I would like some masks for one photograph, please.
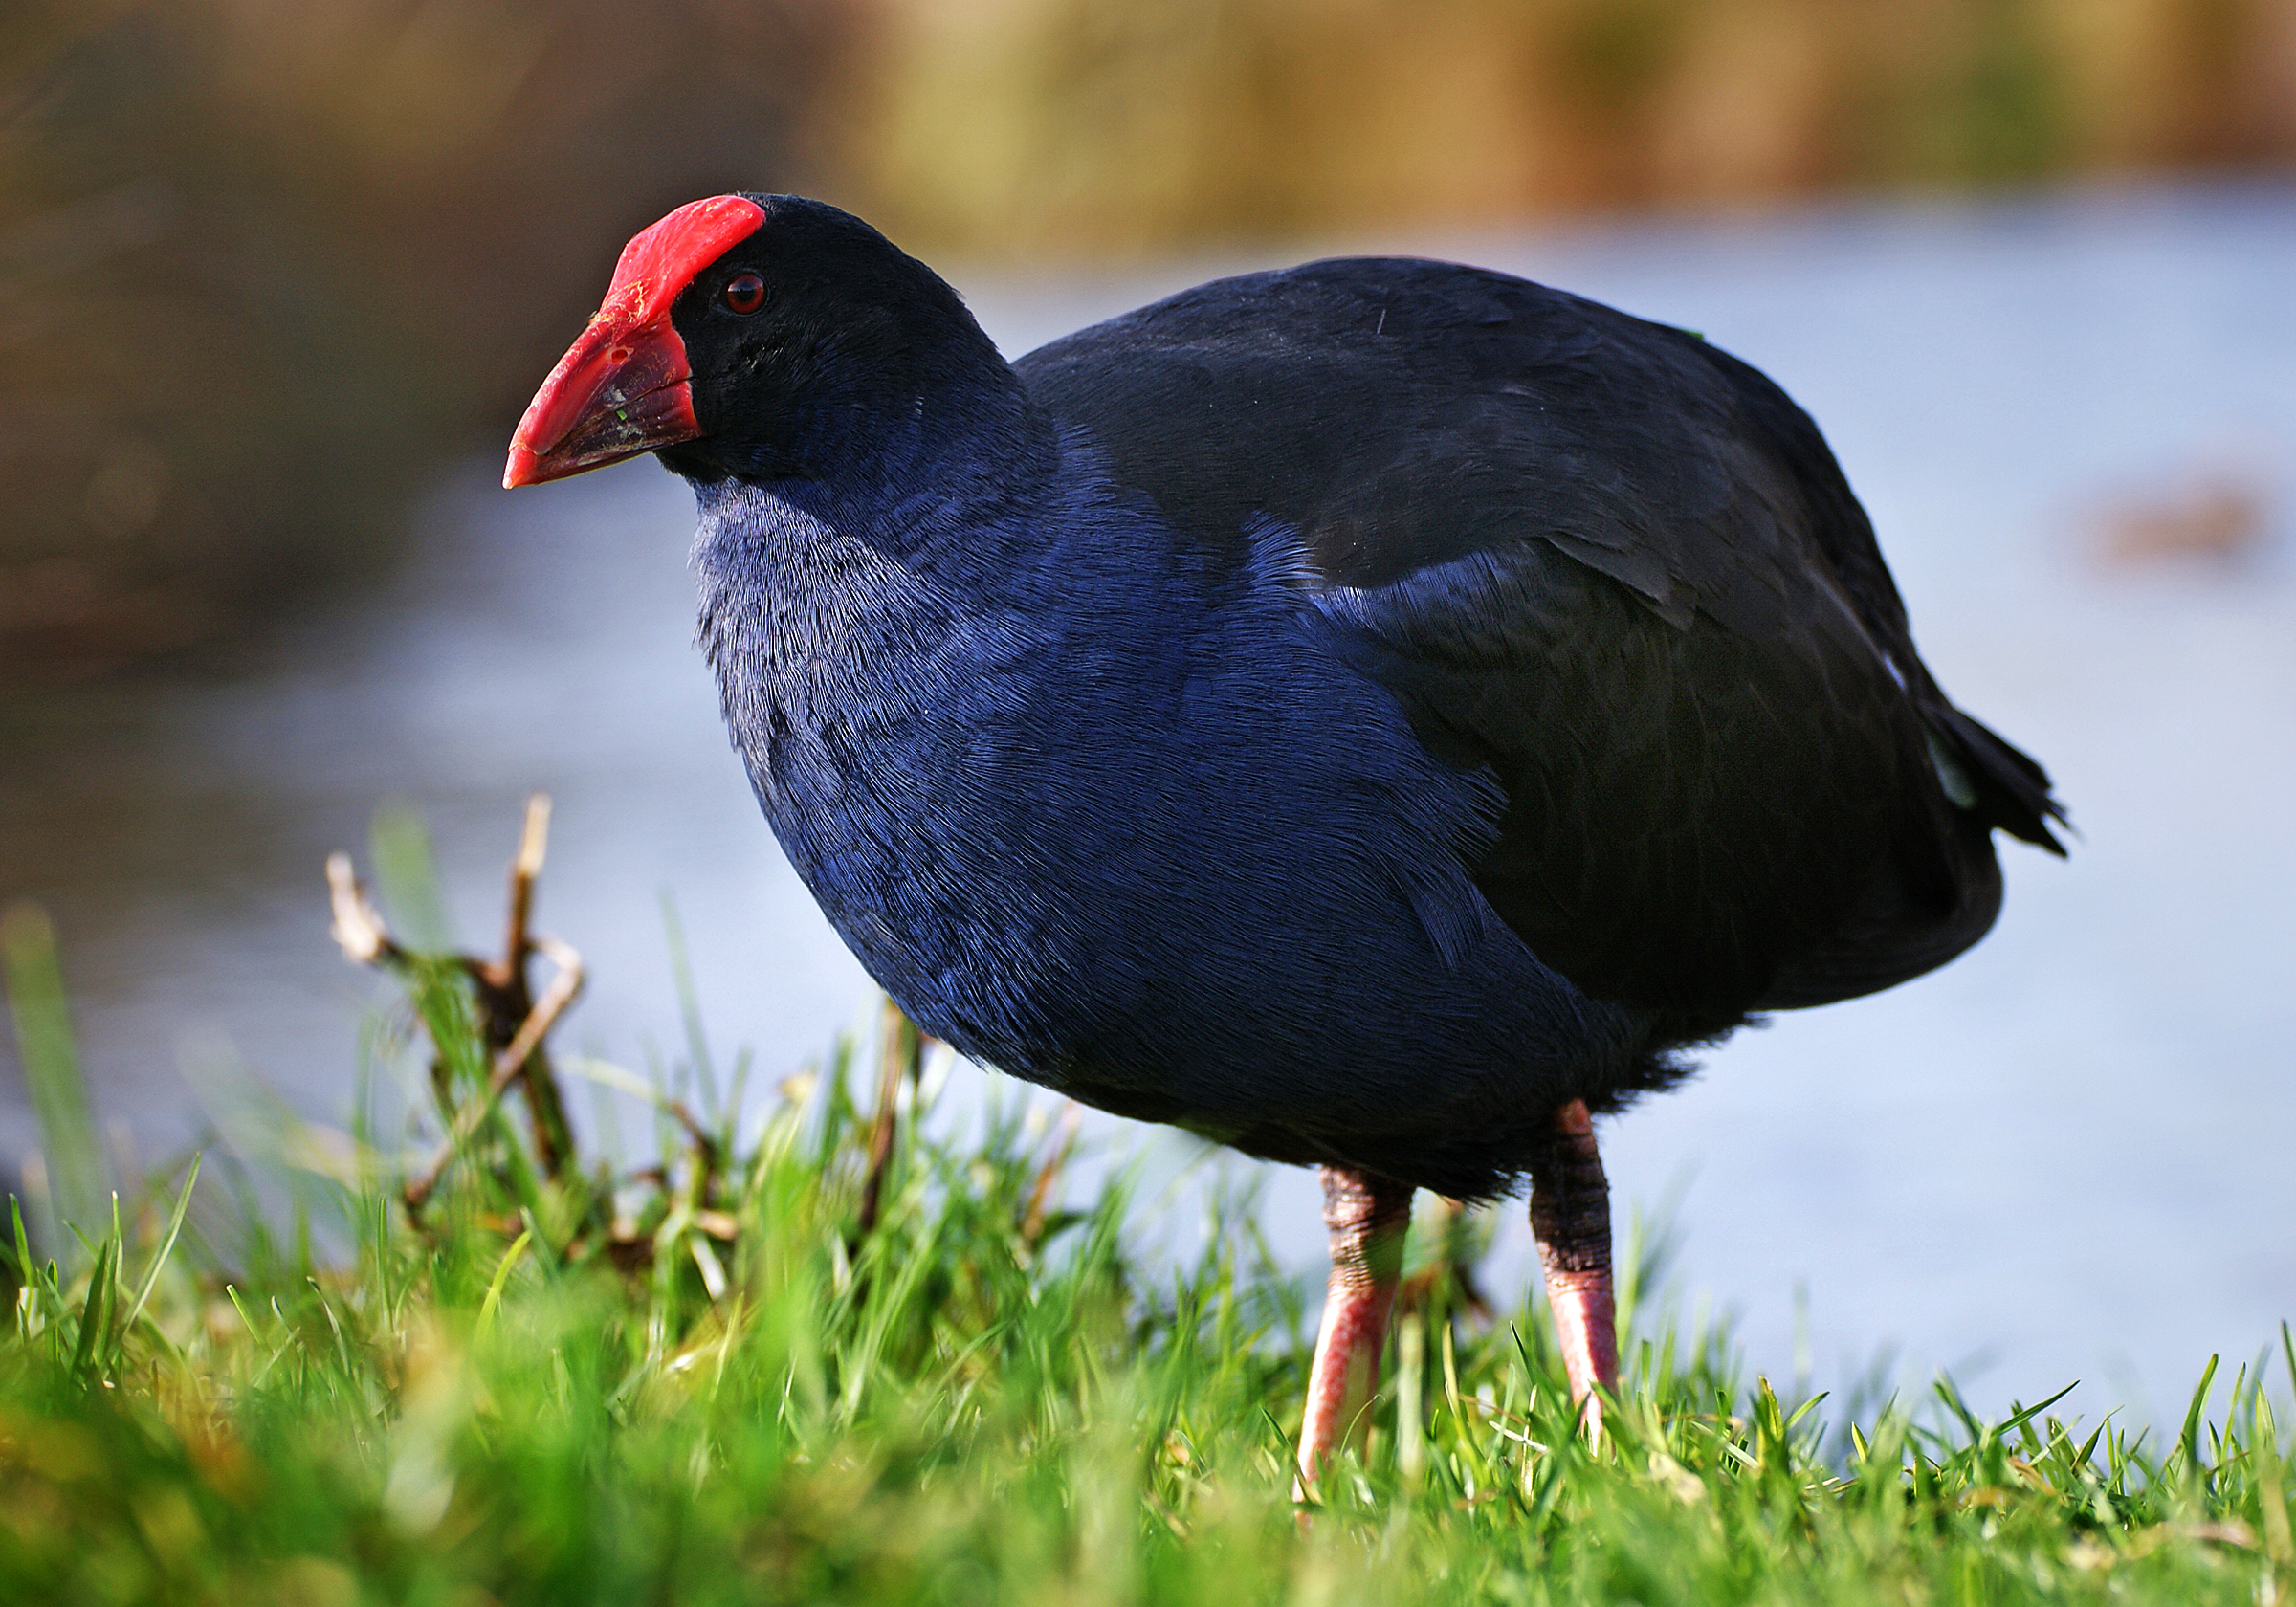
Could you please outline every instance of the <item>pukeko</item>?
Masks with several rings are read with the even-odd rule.
[[[1685,1075],[1683,1055],[1764,1012],[1864,996],[1941,966],[1987,932],[2002,899],[1994,829],[2058,851],[2044,770],[1948,701],[1921,662],[1869,523],[1814,423],[1762,373],[1693,335],[1499,273],[1420,259],[1345,258],[1214,281],[1004,361],[946,282],[847,212],[802,197],[743,193],[685,205],[629,242],[602,308],[546,381],[518,429],[504,483],[522,487],[651,451],[697,495],[701,635],[732,735],[773,831],[844,938],[911,1017],[967,1055],[1122,1115],[1178,1124],[1254,1156],[1322,1167],[1333,1266],[1298,1451],[1311,1480],[1377,1366],[1414,1188],[1476,1200],[1531,1182],[1531,1213],[1574,1395],[1615,1380],[1608,1196],[1590,1120]]]

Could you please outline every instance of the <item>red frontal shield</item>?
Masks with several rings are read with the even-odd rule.
[[[701,435],[693,407],[687,353],[670,319],[671,306],[697,274],[765,223],[764,208],[740,195],[721,195],[679,208],[632,238],[621,253],[607,296],[582,334],[550,373],[521,419],[511,445],[504,485],[513,488],[554,479]]]

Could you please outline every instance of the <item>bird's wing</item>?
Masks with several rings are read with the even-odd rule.
[[[1869,525],[1814,426],[1772,383],[1696,337],[1499,274],[1411,260],[1349,259],[1213,283],[1052,343],[1015,364],[1035,402],[1103,453],[1115,481],[1147,494],[1214,572],[1246,573],[1276,550],[1339,651],[1396,695],[1432,752],[1495,781],[1506,801],[1496,844],[1472,869],[1481,892],[1533,950],[1587,992],[1724,1020],[1748,1007],[1807,1003],[1874,990],[1942,962],[1988,927],[1999,893],[1987,827],[2052,845],[2043,817],[2057,813],[2039,766],[1949,705],[1921,665]]]

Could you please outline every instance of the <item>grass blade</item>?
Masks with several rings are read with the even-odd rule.
[[[108,1240],[99,1245],[87,1294],[83,1302],[79,1331],[70,1369],[75,1376],[87,1380],[96,1355],[99,1338],[105,1329],[111,1284],[109,1262],[112,1246]]]
[[[40,1129],[51,1180],[52,1207],[58,1222],[95,1222],[101,1211],[103,1168],[97,1130],[91,1114],[69,1017],[53,925],[41,908],[25,901],[0,913],[0,957],[27,1087]]]
[[[2212,1354],[2191,1399],[2179,1433],[2178,1443],[2184,1454],[2189,1471],[2196,1476],[2203,1475],[2206,1470],[2200,1453],[2198,1431],[2209,1392],[2219,1362],[2219,1356]]]
[[[162,1242],[121,1329],[123,1332],[131,1331],[144,1310],[182,1231],[205,1152],[194,1153],[187,1177]]]
[[[388,804],[377,811],[370,828],[370,847],[377,882],[391,921],[402,941],[418,953],[440,954],[453,947],[453,934],[438,882],[430,838],[421,813],[407,804]]]
[[[500,1300],[511,1274],[533,1241],[534,1231],[531,1225],[519,1234],[503,1256],[493,1276],[483,1298],[476,1321],[477,1332],[484,1334],[491,1332]]]

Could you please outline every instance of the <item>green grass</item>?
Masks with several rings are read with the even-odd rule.
[[[723,1115],[660,1119],[650,1168],[541,1170],[510,1111],[478,1121],[417,1223],[399,1200],[400,1169],[370,1128],[331,1143],[271,1110],[272,1164],[211,1155],[195,1192],[188,1158],[35,1248],[20,1215],[4,1227],[19,1287],[0,1344],[0,1601],[31,1603],[992,1603],[2273,1602],[2290,1586],[2289,1461],[2256,1375],[2204,1379],[2173,1443],[2061,1421],[2044,1407],[1979,1421],[1948,1387],[1849,1424],[1740,1375],[1726,1340],[1629,1302],[1626,1379],[1600,1447],[1577,1435],[1542,1309],[1468,1321],[1443,1266],[1427,1268],[1365,1442],[1328,1476],[1307,1525],[1291,1498],[1291,1451],[1312,1335],[1313,1297],[1271,1268],[1240,1211],[1185,1265],[1137,1254],[1123,1173],[1089,1191],[1056,1171],[1031,1212],[1058,1141],[1005,1107],[945,1137],[942,1124],[903,1122],[872,1233],[855,1226],[871,1126],[841,1051],[739,1137]],[[19,910],[0,934],[33,1079],[77,1077],[44,922]],[[415,1005],[438,1044],[450,1099],[468,1101],[485,1069],[469,991],[442,965],[419,974]],[[99,1159],[83,1100],[39,1091],[57,1179],[83,1200]]]

